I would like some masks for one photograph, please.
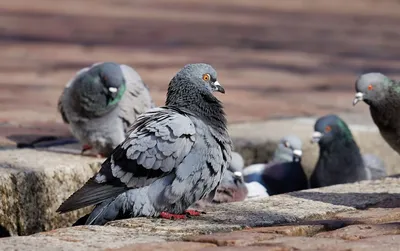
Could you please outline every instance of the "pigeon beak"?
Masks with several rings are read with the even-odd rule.
[[[218,81],[216,81],[213,83],[214,89],[214,91],[216,91],[220,92],[224,94],[225,92],[224,88],[222,87]]]
[[[315,131],[312,135],[311,143],[318,143],[322,136],[322,133]]]
[[[301,157],[302,155],[302,150],[296,149],[294,150],[293,151],[293,155],[298,156],[296,157]]]
[[[357,92],[355,95],[355,97],[353,101],[353,106],[355,106],[358,102],[363,100],[363,98],[364,94],[360,92]]]
[[[237,171],[233,173],[235,178],[239,178],[238,179],[242,177],[243,176],[241,172]]]
[[[109,91],[109,95],[110,95],[112,99],[116,99],[115,98],[117,95],[118,88],[114,87],[109,87],[108,90]]]

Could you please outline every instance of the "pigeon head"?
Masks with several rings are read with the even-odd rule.
[[[357,104],[359,101],[363,101],[369,105],[376,104],[385,99],[385,95],[388,89],[392,82],[389,78],[384,75],[380,73],[368,73],[360,76],[356,81],[355,86],[356,92],[355,97],[353,101],[353,106]]]
[[[283,137],[280,141],[274,154],[274,161],[285,162],[299,162],[301,161],[302,151],[302,143],[300,139],[296,136],[292,135],[288,135],[288,136]]]
[[[175,103],[175,101],[183,101],[181,100],[172,100],[179,96],[186,101],[188,97],[185,97],[186,95],[195,93],[204,94],[210,94],[216,91],[223,93],[225,93],[224,89],[219,83],[217,79],[217,73],[215,69],[210,65],[202,63],[195,64],[189,64],[185,66],[174,76],[169,85],[167,97],[167,103]]]
[[[126,87],[125,79],[119,64],[114,63],[110,62],[104,62],[106,63],[97,64],[92,67],[88,72],[87,77],[87,81],[92,81],[98,85],[99,91],[106,97],[107,105],[111,106],[117,103],[122,97],[125,91]]]
[[[336,115],[327,115],[322,117],[317,120],[314,126],[314,132],[312,136],[312,143],[319,143],[320,146],[327,146],[339,139],[346,141],[352,141],[353,137],[351,132],[346,123]]]
[[[222,133],[226,130],[226,119],[222,104],[212,93],[217,92],[225,93],[224,88],[219,83],[217,79],[217,72],[211,65],[203,63],[199,63],[195,64],[189,64],[183,67],[171,80],[167,92],[166,105],[177,107],[180,109],[184,109],[206,122],[206,123]]]

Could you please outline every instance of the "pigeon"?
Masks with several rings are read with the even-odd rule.
[[[248,190],[243,178],[242,172],[244,167],[244,161],[241,155],[236,152],[232,152],[231,155],[232,160],[228,167],[227,171],[225,172],[220,184],[216,191],[215,195],[211,193],[208,198],[204,198],[190,207],[198,210],[202,210],[208,206],[214,204],[234,202],[241,201],[245,200],[247,196]],[[212,199],[211,196],[215,196]]]
[[[315,131],[312,136],[312,142],[319,144],[320,149],[319,158],[310,179],[310,184],[312,188],[316,188],[331,185],[348,183],[365,180],[377,179],[386,176],[385,166],[381,160],[376,156],[371,154],[363,156],[357,144],[354,140],[351,132],[346,123],[336,115],[331,114],[322,117],[317,120],[314,126]]]
[[[96,205],[92,212],[86,218],[85,225],[104,225],[107,221],[135,217],[160,217],[170,219],[181,219],[186,218],[186,214],[193,215],[199,215],[199,211],[192,211],[186,210],[196,202],[215,192],[231,160],[232,142],[227,130],[227,123],[222,103],[213,94],[217,92],[225,93],[224,89],[217,80],[217,72],[211,65],[200,63],[186,65],[173,77],[169,84],[165,106],[153,108],[139,116],[127,133],[126,139],[114,149],[110,156],[103,162],[100,171],[91,178],[87,183],[64,202],[57,211],[63,213],[92,205]]]
[[[125,139],[125,133],[140,114],[155,106],[150,94],[147,86],[142,80],[137,72],[132,68],[126,65],[118,64],[111,62],[103,62],[94,64],[77,72],[74,78],[68,82],[61,95],[58,102],[58,109],[64,122],[69,124],[71,132],[83,144],[82,153],[92,148],[96,154],[106,157],[110,154],[115,147]]]
[[[273,160],[267,164],[254,164],[244,169],[243,174],[246,183],[257,182],[264,186],[268,195],[274,195],[296,191],[306,189],[308,188],[308,181],[301,164],[302,148],[302,143],[300,139],[293,135],[288,135],[281,139],[274,154]]]
[[[356,81],[355,85],[356,93],[353,102],[354,107],[359,101],[363,101],[369,106],[372,119],[379,129],[380,133],[385,141],[389,144],[391,148],[400,154],[400,83],[391,79],[380,73],[367,73],[360,76]]]

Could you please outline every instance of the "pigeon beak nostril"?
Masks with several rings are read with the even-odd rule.
[[[294,151],[293,149],[293,154],[296,156],[301,157],[302,155],[302,150],[296,149]]]
[[[315,132],[312,134],[311,143],[318,143],[321,137],[322,137],[322,133],[315,131],[317,132]]]
[[[358,91],[355,95],[355,97],[353,101],[353,106],[355,106],[358,102],[363,100],[363,95],[364,97],[363,93],[359,92]]]
[[[243,175],[241,172],[237,171],[235,172],[234,173],[234,177],[237,178],[241,178]]]
[[[222,87],[218,81],[217,81],[213,84],[214,86],[214,90],[220,92],[224,94],[225,92],[224,88]]]
[[[119,90],[115,87],[111,87],[107,89],[110,91],[108,92],[113,93],[115,93]]]

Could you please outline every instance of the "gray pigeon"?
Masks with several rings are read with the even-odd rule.
[[[355,84],[356,93],[353,101],[353,105],[356,105],[359,101],[363,101],[369,105],[372,118],[374,122],[377,126],[383,138],[396,152],[400,154],[400,83],[390,79],[381,73],[368,73],[360,76],[357,80]]]
[[[311,187],[314,188],[338,184],[349,183],[364,180],[377,179],[386,176],[385,168],[383,163],[379,158],[374,155],[366,155],[362,156],[358,146],[354,140],[351,132],[346,123],[336,115],[327,115],[318,119],[315,124],[312,138],[312,142],[318,142],[320,149],[319,158],[315,168],[311,176],[310,183]]]
[[[215,195],[211,194],[206,198],[204,198],[193,205],[192,208],[203,210],[206,206],[212,204],[227,203],[232,202],[241,201],[245,200],[248,192],[245,182],[244,182],[242,173],[244,166],[244,161],[241,155],[236,152],[231,152],[232,160],[226,172],[225,172],[220,184],[216,191]],[[213,198],[210,196],[214,196]]]
[[[98,154],[107,157],[117,145],[125,139],[125,132],[136,119],[138,115],[155,106],[153,102],[148,89],[136,71],[127,65],[122,65],[110,62],[98,63],[78,71],[75,77],[68,82],[59,99],[58,104],[58,109],[62,116],[64,122],[69,124],[72,133],[83,145],[82,153],[87,150],[92,149]]]
[[[127,138],[115,149],[102,165],[101,170],[81,188],[63,203],[57,211],[62,213],[93,205],[97,205],[85,221],[85,225],[102,225],[109,221],[126,218],[144,216],[170,218],[185,218],[184,212],[198,216],[198,212],[188,211],[188,207],[197,201],[215,192],[231,159],[231,140],[227,131],[225,115],[222,104],[212,93],[216,91],[225,93],[224,88],[217,82],[217,73],[212,66],[205,64],[189,64],[179,71],[169,84],[165,106],[152,109],[138,117],[127,134]]]
[[[301,164],[302,148],[302,143],[300,139],[293,135],[289,135],[281,139],[274,154],[273,160],[267,164],[255,164],[245,168],[243,172],[245,183],[257,182],[265,187],[269,195],[273,195],[291,192],[306,189],[308,188],[308,181]]]

